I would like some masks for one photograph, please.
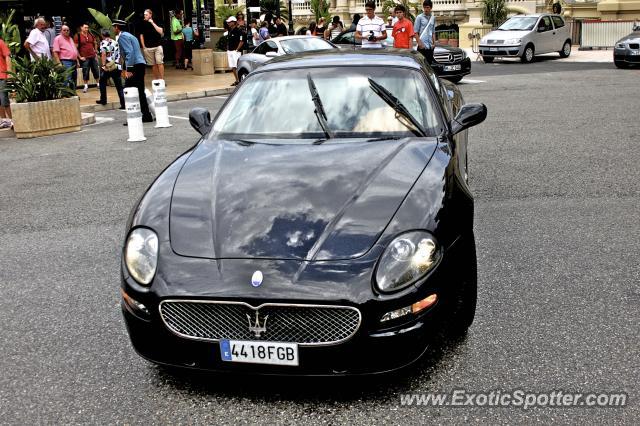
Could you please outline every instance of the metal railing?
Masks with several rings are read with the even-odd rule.
[[[469,34],[469,38],[472,43],[472,49],[473,53],[479,54],[479,47],[480,39],[490,32],[493,28],[473,28]]]
[[[585,20],[581,26],[581,36],[580,45],[584,48],[611,48],[615,45],[616,41],[632,32],[634,21],[607,21]]]

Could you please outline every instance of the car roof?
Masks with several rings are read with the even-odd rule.
[[[314,36],[304,35],[293,35],[291,36],[283,36],[271,38],[270,40],[275,41],[283,41],[293,39],[299,39],[314,38],[318,38]]]
[[[520,14],[511,16],[510,18],[521,17],[533,17],[537,18],[543,16],[554,16],[561,17],[561,16],[557,14],[545,13],[533,13],[531,14]]]
[[[272,71],[274,70],[313,67],[342,67],[358,65],[377,67],[375,66],[397,66],[417,69],[421,69],[421,65],[416,59],[417,52],[410,51],[402,49],[383,48],[381,49],[362,49],[355,51],[327,50],[308,52],[298,54],[281,56],[273,59],[259,68],[260,71]]]

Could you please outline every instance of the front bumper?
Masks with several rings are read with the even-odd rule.
[[[522,55],[523,46],[521,45],[503,46],[505,45],[479,45],[479,52],[482,56],[493,57],[518,57]]]
[[[617,47],[614,51],[614,61],[619,62],[625,63],[631,65],[640,65],[640,50],[619,49]]]
[[[435,61],[435,60],[431,63],[431,67],[436,73],[439,77],[455,77],[464,76],[470,74],[471,70],[471,60],[467,57],[461,61],[452,63],[440,63]],[[456,65],[460,65],[460,70],[447,69],[447,67],[451,67]]]

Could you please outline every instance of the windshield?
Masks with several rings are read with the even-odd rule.
[[[523,31],[528,30],[532,30],[535,26],[538,19],[537,17],[512,17],[503,24],[497,29],[502,30],[510,30],[515,31],[519,30]]]
[[[369,80],[373,79],[396,97],[423,128],[427,136],[435,136],[440,133],[439,117],[429,89],[421,73],[417,71],[396,67],[334,67],[311,69],[281,70],[256,74],[243,82],[217,118],[213,128],[213,137],[260,142],[254,139],[310,139],[314,140],[325,139],[328,129],[332,139],[411,137],[415,136],[415,126],[408,125],[407,121],[372,89]],[[325,123],[316,116],[316,105],[320,105]],[[315,100],[310,86],[315,87]],[[313,84],[308,83],[310,76]]]
[[[334,48],[331,44],[319,38],[315,37],[310,37],[308,38],[300,38],[284,40],[280,41],[281,47],[285,53],[290,54],[310,51],[325,50]]]

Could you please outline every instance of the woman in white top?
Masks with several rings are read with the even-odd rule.
[[[308,36],[316,36],[316,25],[315,21],[311,21],[309,24],[309,27],[305,34]]]

